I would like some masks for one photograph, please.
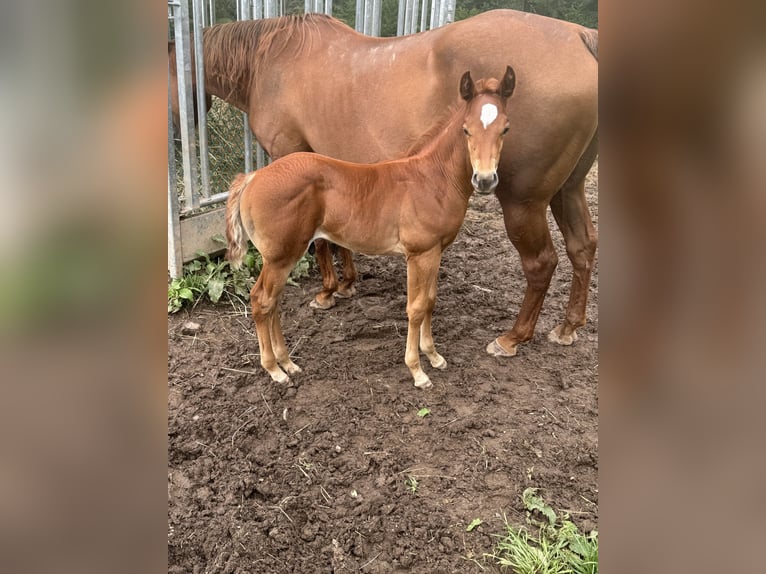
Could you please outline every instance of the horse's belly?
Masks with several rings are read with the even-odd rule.
[[[405,251],[399,240],[398,236],[387,237],[372,233],[361,234],[353,236],[346,236],[330,233],[323,230],[319,230],[314,234],[314,239],[321,238],[346,248],[354,252],[366,255],[392,255],[403,254]]]

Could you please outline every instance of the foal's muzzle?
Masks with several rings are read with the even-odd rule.
[[[489,173],[481,174],[474,172],[471,179],[471,183],[475,190],[477,192],[481,194],[487,194],[493,191],[497,185],[499,180],[497,173],[494,171]]]

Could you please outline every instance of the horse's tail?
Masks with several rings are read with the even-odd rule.
[[[594,58],[598,61],[598,29],[586,29],[580,32],[580,36],[583,42]]]
[[[229,196],[227,201],[226,214],[226,234],[228,246],[226,257],[233,269],[239,269],[247,251],[247,235],[243,226],[239,208],[241,195],[252,178],[252,174],[245,174],[241,173],[236,176],[229,189]]]

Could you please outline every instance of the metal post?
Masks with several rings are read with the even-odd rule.
[[[333,3],[333,0],[325,0],[324,14],[332,16]]]
[[[428,0],[421,0],[421,12],[420,27],[420,31],[424,31],[427,30],[427,16]]]
[[[212,26],[212,25],[216,24],[216,13],[215,0],[208,0],[208,25]]]
[[[193,102],[189,95],[191,91],[191,49],[190,42],[188,5],[185,0],[181,0],[174,5],[174,28],[175,32],[178,94],[180,125],[180,132],[182,144],[182,164],[183,168],[185,209],[194,209],[199,208],[198,175],[198,168],[196,148],[194,137],[194,117]]]
[[[371,35],[378,37],[380,36],[381,16],[381,0],[373,0],[372,13],[372,24]]]
[[[419,7],[419,0],[412,0],[411,7],[412,12],[411,17],[410,34],[417,33],[418,15]]]
[[[405,5],[404,24],[403,35],[407,35],[411,33],[411,22],[412,14],[411,7],[413,0],[405,0]]]
[[[181,242],[179,210],[176,186],[174,133],[171,100],[171,86],[169,73],[168,78],[168,270],[171,278],[175,279],[181,275],[183,262]]]
[[[364,34],[371,36],[373,31],[373,17],[372,0],[365,0],[364,26]]]
[[[444,23],[445,24],[454,22],[456,4],[456,0],[443,0],[447,2],[447,11]]]
[[[399,0],[398,5],[397,30],[396,35],[400,36],[404,35],[404,16],[405,0]]]
[[[355,30],[359,32],[364,32],[364,10],[365,0],[356,0],[355,25]]]
[[[433,29],[438,26],[436,26],[436,20],[440,3],[441,3],[441,0],[432,0],[430,15],[430,24],[429,29]]]
[[[264,9],[263,0],[254,0],[253,7],[253,19],[262,19],[264,16]]]
[[[209,197],[211,192],[210,185],[207,121],[207,111],[204,103],[206,99],[203,50],[203,23],[204,15],[203,0],[193,0],[192,4],[194,20],[194,33],[193,37],[194,43],[197,109],[197,118],[199,145],[201,184],[203,196]]]

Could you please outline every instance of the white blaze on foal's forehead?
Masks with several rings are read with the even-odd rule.
[[[498,116],[498,111],[497,107],[493,104],[487,103],[482,106],[481,111],[480,119],[485,130],[489,124],[490,125]]]

